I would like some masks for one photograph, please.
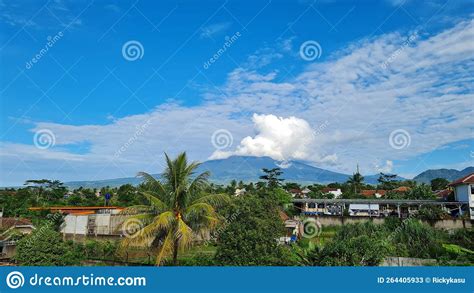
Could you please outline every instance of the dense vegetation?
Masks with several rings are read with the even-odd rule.
[[[277,239],[286,234],[282,215],[299,215],[291,203],[291,196],[288,190],[305,188],[299,184],[282,181],[280,168],[265,169],[258,183],[231,182],[227,187],[206,182],[209,174],[193,174],[199,163],[188,163],[184,153],[174,159],[167,158],[167,169],[159,180],[145,173],[140,174],[145,180],[140,186],[124,185],[118,188],[104,188],[97,190],[82,188],[69,191],[59,181],[41,180],[29,180],[23,188],[0,190],[0,205],[4,210],[4,216],[29,218],[37,228],[31,235],[14,235],[18,242],[16,260],[22,265],[78,265],[87,261],[110,261],[148,265],[156,264],[169,265],[262,265],[369,266],[378,265],[389,256],[435,259],[439,265],[474,265],[474,229],[462,229],[449,233],[444,230],[434,228],[430,221],[442,219],[448,215],[439,208],[423,207],[415,217],[404,220],[396,218],[386,218],[384,224],[377,225],[371,222],[360,224],[347,224],[341,227],[323,227],[324,232],[310,239],[304,237],[290,245],[278,244]],[[104,194],[111,194],[110,205],[127,207],[126,215],[140,220],[145,224],[136,236],[123,241],[99,241],[89,239],[82,243],[63,240],[59,231],[63,217],[45,211],[33,212],[27,209],[32,206],[50,206],[71,205],[75,206],[104,205]],[[326,186],[315,184],[306,186],[310,191],[308,196],[314,198],[331,198],[331,194],[322,192],[325,187],[342,188],[344,198],[361,197],[360,191],[364,189],[385,189],[389,198],[432,199],[434,191],[445,188],[448,183],[444,180],[433,180],[431,186],[408,181],[402,182],[396,181],[393,175],[381,174],[378,186],[364,184],[362,175],[357,172],[344,183],[334,183]],[[207,240],[196,241],[193,235],[199,232],[211,233]],[[245,193],[237,197],[233,195],[237,189],[245,189]],[[410,187],[404,192],[391,191],[401,186]]]

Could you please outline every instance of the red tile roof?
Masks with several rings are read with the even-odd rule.
[[[406,192],[411,190],[411,188],[406,186],[401,186],[397,188],[392,190],[392,191],[399,192]]]
[[[332,191],[338,191],[338,188],[324,188],[323,187],[322,192],[327,193],[331,192]]]
[[[21,225],[30,225],[32,224],[29,220],[25,219],[9,217],[0,217],[0,228],[6,230],[14,226]]]
[[[474,182],[474,172],[456,180],[449,184],[449,186],[454,186],[464,184],[473,184]]]
[[[375,196],[376,193],[381,194],[379,195],[383,196],[387,193],[386,192],[385,190],[361,190],[361,193],[360,194],[367,197],[374,196]]]

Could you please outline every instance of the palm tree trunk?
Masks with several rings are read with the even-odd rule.
[[[178,251],[179,239],[175,239],[174,241],[173,248],[173,266],[177,266],[178,264],[177,255],[178,257]]]

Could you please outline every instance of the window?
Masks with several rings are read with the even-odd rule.
[[[316,204],[314,203],[309,203],[308,208],[312,209],[316,208]]]
[[[473,195],[474,195],[474,185],[470,185],[470,194]]]

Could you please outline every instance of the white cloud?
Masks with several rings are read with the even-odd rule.
[[[41,152],[54,153],[55,159],[18,146],[1,146],[0,163],[4,182],[20,182],[38,173],[43,177],[58,174],[58,179],[69,180],[109,178],[132,175],[138,171],[157,172],[161,170],[162,156],[164,150],[173,154],[186,149],[192,159],[201,160],[231,153],[266,155],[283,159],[302,159],[321,167],[351,173],[358,162],[365,174],[375,173],[384,168],[397,172],[398,162],[411,159],[453,142],[473,139],[474,111],[472,104],[474,97],[474,50],[472,44],[474,37],[474,21],[468,19],[445,31],[428,36],[422,33],[411,44],[403,45],[410,34],[392,33],[356,42],[333,54],[327,60],[311,63],[299,73],[293,71],[293,77],[285,78],[277,70],[260,72],[258,67],[239,67],[228,74],[226,83],[214,92],[207,92],[203,103],[197,106],[187,107],[174,104],[163,104],[147,113],[118,118],[105,125],[69,125],[41,122],[36,124],[34,129],[50,129],[56,135],[56,147]],[[211,141],[212,133],[219,129],[227,129],[232,133],[234,142],[241,142],[238,146],[216,153]],[[388,141],[390,132],[401,128],[409,133],[412,142],[406,149],[393,149]],[[112,156],[137,132],[137,128],[150,119],[153,123],[117,159]],[[75,154],[67,149],[81,143],[91,144],[87,154]],[[56,158],[67,154],[73,155],[74,160],[66,159],[62,162]],[[304,136],[313,129],[317,130],[314,138]],[[381,66],[393,55],[388,67]],[[252,118],[253,113],[270,113],[273,115],[257,115]],[[417,172],[405,169],[405,175]],[[268,64],[270,58],[264,58],[263,64]],[[374,163],[386,162],[377,168]]]
[[[212,38],[216,35],[225,31],[231,27],[232,23],[230,22],[223,22],[219,23],[215,23],[201,28],[200,38]]]
[[[254,114],[252,118],[254,124],[254,128],[257,133],[254,137],[248,136],[242,139],[235,151],[223,151],[217,150],[211,155],[210,159],[225,158],[232,155],[251,156],[267,156],[276,160],[285,161],[293,159],[304,160],[309,159],[314,150],[309,149],[315,139],[313,130],[307,121],[292,116],[287,118],[279,117],[272,115],[262,115]]]
[[[386,160],[384,165],[381,166],[377,164],[375,166],[375,170],[377,170],[377,172],[387,173],[391,173],[393,169],[393,161],[387,160]]]

